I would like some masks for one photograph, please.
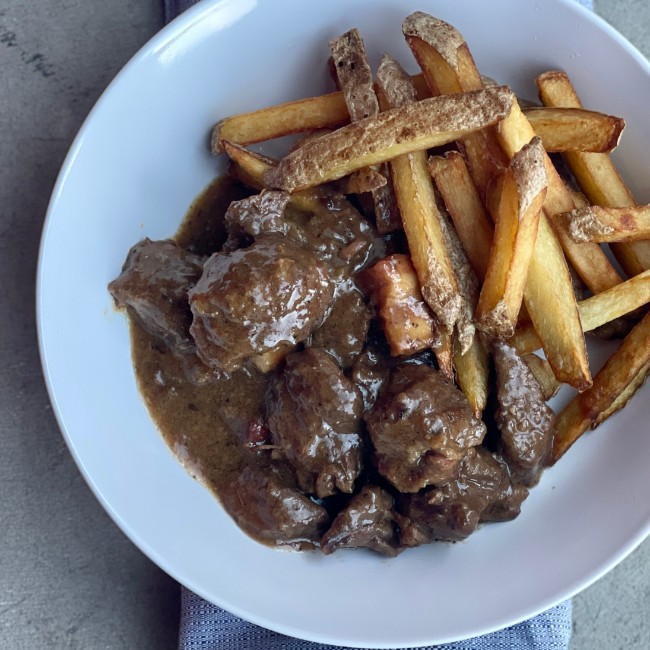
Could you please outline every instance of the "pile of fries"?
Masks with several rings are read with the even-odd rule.
[[[403,228],[410,255],[392,255],[365,272],[393,355],[401,355],[428,348],[435,352],[441,371],[457,382],[477,415],[482,412],[487,401],[490,339],[506,339],[528,361],[548,398],[564,383],[578,391],[558,416],[552,461],[557,461],[583,432],[598,425],[626,404],[650,372],[650,316],[644,306],[650,301],[650,206],[638,206],[607,154],[618,144],[624,120],[584,109],[566,73],[547,71],[536,79],[542,106],[529,108],[508,89],[480,75],[465,39],[453,26],[419,11],[405,18],[402,32],[423,74],[410,76],[387,54],[373,76],[358,30],[351,30],[330,43],[331,65],[339,91],[223,119],[213,130],[213,153],[229,155],[233,175],[256,189],[278,188],[292,193],[292,202],[301,209],[312,210],[322,202],[323,189],[333,183],[346,194],[359,194],[371,205],[380,234]],[[615,323],[630,332],[602,369],[592,377],[584,333]],[[251,144],[304,131],[308,134],[281,161],[271,160],[244,147]],[[567,181],[559,174],[548,153],[560,153],[573,178]],[[583,300],[576,297],[576,282],[592,294]],[[610,244],[616,266],[603,249]]]

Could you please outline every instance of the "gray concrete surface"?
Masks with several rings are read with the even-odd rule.
[[[124,63],[162,24],[159,0],[0,0],[0,360],[0,585],[0,648],[10,650],[71,649],[162,649],[175,647],[178,621],[178,586],[136,550],[112,523],[89,492],[67,452],[51,412],[42,377],[37,353],[33,310],[35,266],[40,229],[53,183],[73,136],[101,91]],[[649,540],[613,572],[576,598],[573,649],[650,648],[650,544]],[[646,0],[600,0],[596,10],[650,55],[650,6]]]

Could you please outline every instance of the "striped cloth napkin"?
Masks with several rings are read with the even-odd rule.
[[[183,587],[182,591],[179,650],[337,650],[337,647],[314,643],[290,637],[274,632],[245,621],[215,606]],[[436,650],[567,650],[571,636],[572,612],[571,601],[566,601],[529,620],[490,634],[454,643],[436,646]],[[163,0],[166,23],[170,21],[199,0]],[[593,0],[577,0],[581,4],[593,10]],[[434,646],[428,646],[425,650],[434,650]]]

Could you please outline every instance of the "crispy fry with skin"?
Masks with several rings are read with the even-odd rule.
[[[633,207],[637,204],[632,194],[623,181],[610,158],[607,154],[572,152],[565,152],[563,156],[582,191],[592,204],[607,207]],[[567,75],[558,71],[549,71],[537,77],[536,81],[541,101],[546,106],[582,108],[580,99]],[[614,243],[610,248],[628,276],[636,275],[650,268],[650,240],[626,243]]]
[[[560,384],[555,377],[548,361],[535,354],[532,353],[521,356],[539,383],[546,401],[552,398],[559,390]]]
[[[416,12],[406,18],[402,27],[406,40],[423,72],[424,77],[433,95],[445,95],[477,90],[485,87],[462,35],[452,26],[440,20],[421,12]],[[494,177],[499,175],[509,162],[494,137],[491,128],[463,136],[460,142],[467,158],[467,162],[479,193],[484,197],[489,183]],[[462,51],[463,56],[458,55]]]
[[[574,151],[606,153],[612,151],[618,144],[626,122],[621,118],[583,109],[539,107],[541,108],[528,108],[523,111],[536,134],[541,137],[545,150],[550,153]]]
[[[535,248],[529,267],[525,293],[526,307],[537,330],[544,338],[544,350],[558,380],[584,391],[591,383],[586,347],[571,285],[568,269],[557,239],[544,216],[540,220]],[[417,11],[403,22],[403,31],[433,93],[455,93],[483,87],[483,82],[464,39],[460,33],[449,24]],[[480,132],[482,140],[469,141],[466,137],[462,142],[471,172],[480,193],[485,197],[488,185],[503,169],[504,153],[495,137],[494,129],[485,129]],[[531,140],[534,134],[528,122],[523,118],[530,135],[510,154],[512,155]],[[510,115],[520,110],[515,102]],[[510,122],[517,131],[519,124]]]
[[[264,178],[266,173],[277,165],[277,161],[250,151],[240,145],[223,140],[224,150],[232,160],[230,174],[245,184],[258,190],[267,189]],[[326,191],[322,188],[314,188],[292,194],[291,199],[293,205],[307,212],[316,212],[323,209]]]
[[[631,278],[611,289],[578,302],[578,307],[583,331],[588,332],[638,309],[644,305],[650,303],[650,270]],[[518,330],[509,342],[521,354],[532,352],[542,347],[539,337],[532,326],[527,326]]]
[[[650,364],[650,314],[647,314],[634,328],[595,376],[591,388],[575,397],[558,416],[557,429],[552,452],[552,461],[556,463],[585,431],[603,422],[606,418],[624,405],[643,382]]]
[[[472,266],[481,281],[483,281],[487,272],[491,244],[494,232],[494,228],[471,177],[463,156],[459,152],[451,151],[442,156],[431,156],[428,161],[428,168],[443,199],[447,210],[451,217],[460,240]]]
[[[498,87],[485,90],[446,97],[435,97],[383,112],[378,115],[350,124],[305,145],[282,159],[276,168],[267,173],[266,180],[270,186],[292,192],[340,178],[358,169],[390,160],[398,156],[449,143],[468,133],[495,123],[509,113],[514,101],[514,94],[507,87]]]
[[[650,361],[642,368],[641,368],[633,380],[629,382],[625,389],[619,394],[609,408],[601,412],[594,422],[594,428],[602,423],[606,419],[625,406],[640,387],[644,384],[650,372]]]
[[[214,154],[224,153],[223,140],[243,145],[248,145],[302,132],[323,129],[334,129],[350,122],[350,116],[342,90],[323,95],[284,103],[225,118],[215,125],[211,138],[211,149]],[[418,100],[432,96],[422,74],[412,76],[418,95]]]
[[[589,241],[594,242],[629,242],[650,239],[650,206],[641,206],[629,208],[608,208],[597,206],[589,206],[589,207],[577,209],[562,215],[570,236],[577,242]]]
[[[423,296],[438,319],[451,334],[461,316],[462,298],[456,274],[447,249],[441,225],[442,218],[437,207],[433,186],[426,164],[426,151],[416,151],[391,160],[391,169],[394,186],[412,261],[418,277]],[[389,57],[384,56],[377,72],[379,100],[382,106],[396,110],[411,107],[416,100],[414,88],[408,77],[397,63]]]
[[[487,402],[489,370],[488,363],[488,355],[481,341],[479,336],[475,336],[469,349],[463,354],[456,338],[454,342],[454,352],[453,361],[456,372],[456,380],[461,390],[465,395],[475,415],[480,418]]]
[[[473,313],[477,303],[479,294],[479,283],[456,232],[442,214],[441,225],[447,248],[458,278],[460,288],[464,298],[460,320],[453,338],[454,345],[453,360],[456,373],[456,381],[467,399],[476,416],[480,418],[487,402],[489,371],[487,351],[480,337],[475,335],[473,320]]]
[[[295,133],[326,128],[333,128],[349,122],[349,115],[342,92],[336,92],[317,97],[298,100],[227,118],[221,121],[214,127],[211,140],[211,151],[216,154],[223,152],[223,140],[245,145],[260,142]]]
[[[487,273],[480,295],[476,311],[477,326],[486,332],[499,338],[510,338],[513,334],[522,302],[528,271],[528,267],[535,245],[541,209],[546,195],[547,184],[543,157],[544,151],[540,138],[536,137],[513,156],[505,177],[499,206]]]
[[[372,72],[366,56],[364,44],[358,30],[353,29],[330,42],[331,59],[337,78],[339,87],[343,93],[352,123],[379,114],[379,104],[375,93]],[[386,169],[387,163],[356,172],[357,174],[374,172],[384,178],[384,183],[368,189],[359,188],[371,193],[377,228],[382,235],[400,229],[401,224],[399,212],[389,173]]]
[[[560,213],[574,209],[573,197],[548,156],[544,156],[548,181],[548,188],[544,211],[568,259],[585,284],[595,293],[611,288],[623,280],[609,261],[604,252],[597,244],[589,243],[576,244],[567,232],[562,221],[559,217]],[[534,136],[534,131],[518,106],[514,106],[512,112],[497,128],[499,140],[507,154],[511,156]]]

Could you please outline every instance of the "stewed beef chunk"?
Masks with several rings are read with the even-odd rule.
[[[238,477],[236,485],[222,493],[225,508],[241,528],[250,535],[258,539],[274,544],[293,546],[316,545],[328,523],[329,517],[326,510],[303,494],[292,485],[291,473],[281,466],[259,467],[250,465],[244,467]]]
[[[290,199],[290,195],[286,192],[276,191],[266,191],[238,201],[233,201],[228,208],[225,215],[225,221],[228,232],[228,239],[224,246],[224,250],[234,250],[244,243],[265,234],[275,233],[292,236],[299,241],[303,238],[297,227],[284,217],[285,209]]]
[[[339,288],[331,312],[323,323],[312,335],[309,342],[310,346],[323,349],[333,355],[344,369],[352,365],[363,350],[368,332],[371,316],[370,310],[366,305],[362,294],[352,281]]]
[[[401,546],[412,547],[438,540],[458,541],[470,535],[481,521],[502,521],[514,518],[519,514],[521,504],[528,494],[527,488],[512,483],[506,466],[482,446],[467,451],[451,480],[438,487],[430,487],[416,494],[405,496],[398,516]]]
[[[280,452],[295,471],[299,487],[305,492],[323,497],[339,492],[351,493],[361,468],[362,454],[362,441],[359,431],[362,408],[362,400],[358,389],[342,372],[335,360],[323,350],[309,348],[304,351],[288,355],[283,373],[271,380],[266,401],[267,425]]]
[[[161,339],[170,348],[176,352],[189,353],[194,351],[194,344],[188,332],[192,318],[188,301],[188,291],[198,281],[203,269],[202,258],[181,248],[172,240],[153,241],[146,238],[130,249],[120,275],[108,287],[118,307],[126,307],[145,330]]]
[[[343,274],[355,272],[371,260],[384,255],[384,241],[378,238],[376,231],[346,199],[335,195],[328,201],[326,210],[321,210],[312,215],[306,224],[304,230],[309,245],[320,259],[324,260]]]
[[[202,361],[214,368],[228,372],[236,370],[247,357],[263,354],[283,343],[290,346],[302,341],[320,324],[328,312],[333,298],[333,287],[326,267],[308,251],[292,240],[276,234],[259,237],[250,247],[228,252],[218,252],[211,256],[205,264],[204,271],[196,286],[190,293],[190,304],[194,318],[190,329]]]
[[[390,373],[389,365],[390,361],[389,356],[374,346],[368,346],[356,360],[352,369],[351,376],[361,393],[363,399],[364,411],[369,411],[374,405],[384,384],[388,380]]]
[[[497,341],[492,345],[496,370],[498,407],[496,415],[496,422],[501,434],[499,450],[509,467],[514,479],[528,486],[536,485],[550,456],[555,428],[555,418],[554,413],[545,402],[543,392],[538,382],[526,363],[522,360],[515,350],[503,341]]]
[[[397,540],[396,527],[393,506],[393,499],[389,493],[377,486],[368,485],[363,487],[360,493],[354,496],[349,503],[335,518],[331,526],[321,540],[321,550],[326,554],[330,554],[341,548],[357,548],[362,547],[369,548],[387,556],[395,556],[397,552]]]
[[[367,426],[374,446],[377,469],[384,476],[401,492],[416,492],[428,485],[441,483],[452,477],[459,462],[468,448],[480,444],[485,434],[485,424],[474,416],[464,395],[433,368],[422,364],[403,364],[395,369],[387,385],[372,409],[365,417]]]

